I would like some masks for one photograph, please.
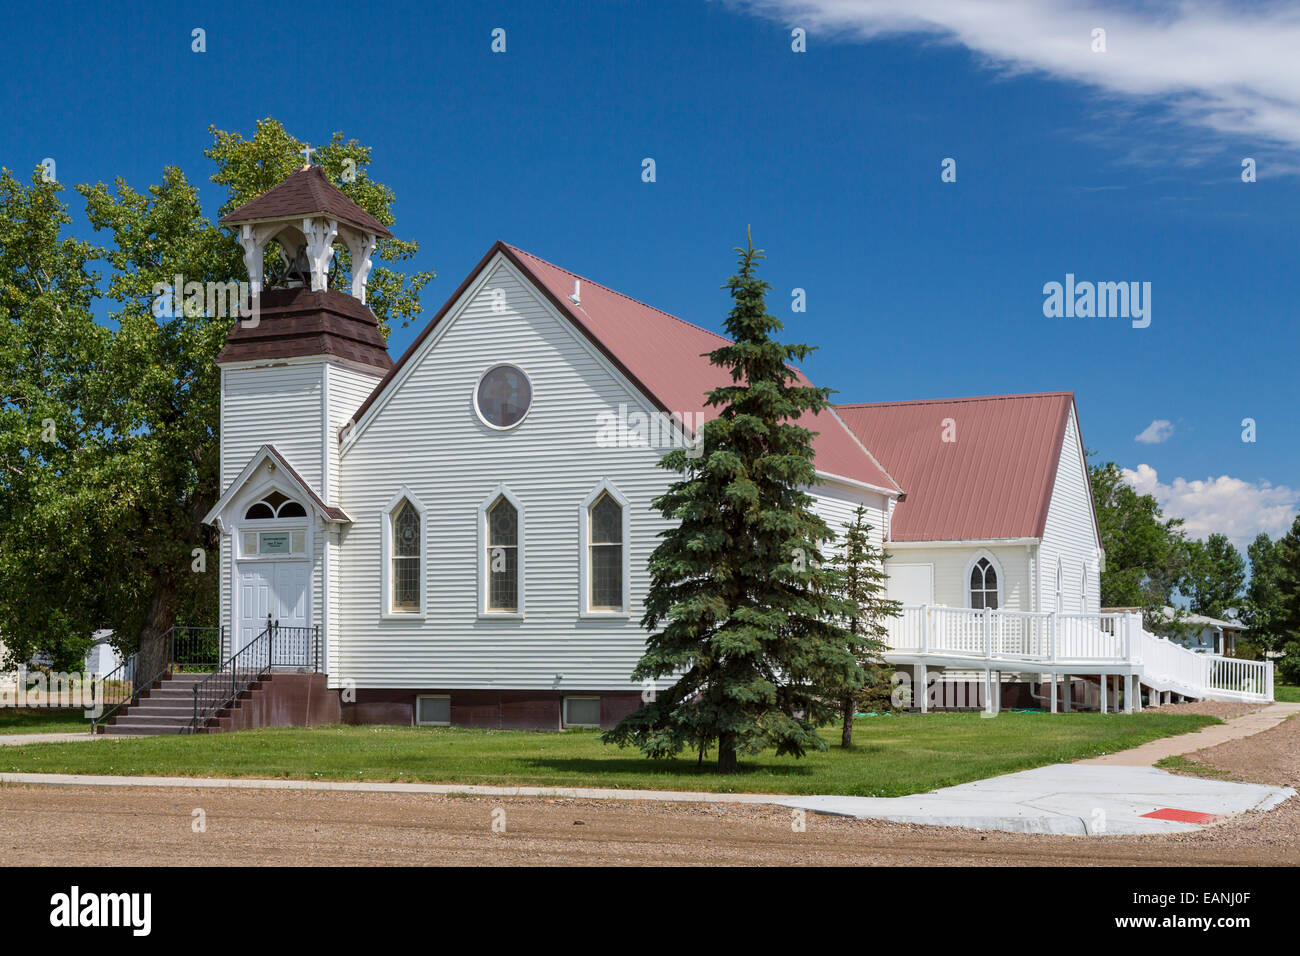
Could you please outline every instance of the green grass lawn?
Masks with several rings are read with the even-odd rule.
[[[1295,702],[1300,703],[1300,686],[1275,684],[1274,689],[1274,700],[1280,702]]]
[[[79,708],[67,709],[45,708],[0,708],[0,734],[88,732],[90,727],[90,721],[83,716],[83,710]]]
[[[655,762],[634,751],[603,745],[596,731],[538,732],[379,726],[264,729],[239,733],[24,745],[0,749],[0,771],[152,775],[209,776],[539,785],[883,796],[905,795],[1028,768],[1126,749],[1154,739],[1189,732],[1219,721],[1202,715],[1144,713],[1131,715],[1006,713],[984,720],[977,714],[941,714],[864,718],[858,722],[851,751],[838,747],[838,728],[823,731],[832,748],[798,760],[767,753],[741,760],[741,773],[717,775],[710,760],[699,770],[693,757]]]

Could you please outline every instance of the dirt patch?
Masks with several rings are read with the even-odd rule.
[[[1226,720],[1263,709],[1270,705],[1266,703],[1250,703],[1207,701],[1199,701],[1177,704],[1163,705],[1156,710],[1160,713],[1191,714],[1198,714],[1211,716]]]

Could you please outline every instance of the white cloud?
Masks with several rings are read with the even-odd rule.
[[[1155,469],[1146,464],[1139,464],[1135,470],[1121,469],[1124,478],[1139,494],[1150,494],[1156,498],[1166,517],[1184,518],[1186,532],[1192,537],[1203,539],[1216,532],[1226,535],[1239,549],[1243,549],[1262,531],[1275,538],[1289,529],[1300,507],[1300,491],[1283,485],[1274,486],[1265,481],[1253,483],[1226,475],[1198,481],[1177,477],[1168,483],[1161,482]]]
[[[1158,444],[1166,441],[1174,434],[1174,426],[1170,421],[1156,419],[1135,437],[1135,441],[1146,444]]]
[[[1038,73],[1060,80],[1086,84],[1129,104],[1163,107],[1169,118],[1234,138],[1300,148],[1300,7],[1290,3],[1227,4],[1210,0],[1163,0],[1126,6],[1090,0],[730,0],[734,4],[788,24],[806,27],[813,43],[815,34],[863,39],[894,35],[915,35],[968,48],[1002,73]],[[1093,28],[1105,29],[1107,52],[1095,54],[1091,48]]]

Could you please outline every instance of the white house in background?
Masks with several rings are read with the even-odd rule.
[[[86,653],[84,660],[84,673],[92,677],[103,677],[109,674],[123,662],[121,656],[111,641],[114,632],[110,629],[100,629],[92,634],[92,644]],[[16,681],[17,671],[0,672],[0,685],[11,685]],[[38,654],[29,665],[35,667],[47,667],[52,662],[48,655]],[[0,662],[4,662],[7,652],[5,646],[0,641]]]
[[[1219,619],[1203,615],[1187,614],[1178,619],[1174,608],[1167,606],[1164,610],[1167,618],[1185,631],[1172,639],[1193,650],[1202,653],[1229,655],[1235,652],[1237,643],[1248,629],[1241,621],[1233,619]]]
[[[110,629],[103,629],[95,632],[92,636],[94,642],[87,652],[85,659],[85,673],[92,677],[105,677],[113,672],[123,662],[119,651],[114,647],[111,641],[114,632]]]
[[[277,663],[323,670],[345,721],[551,728],[611,724],[640,704],[643,687],[629,678],[645,644],[640,619],[648,582],[646,563],[666,523],[650,505],[675,476],[657,466],[666,447],[687,444],[711,415],[704,397],[730,378],[703,357],[727,340],[499,241],[485,255],[395,364],[364,301],[370,251],[387,230],[328,183],[318,166],[306,168],[222,220],[239,229],[253,286],[260,288],[264,246],[274,238],[293,267],[289,287],[262,292],[259,322],[236,324],[221,355],[221,497],[206,519],[220,530],[220,621],[229,636],[225,656],[249,646],[272,619],[293,639],[276,644]],[[982,626],[987,651],[992,615],[1040,612],[1043,636],[1050,611],[1096,611],[1100,554],[1075,406],[1070,393],[844,407],[803,419],[813,431],[819,484],[810,490],[823,517],[839,531],[860,503],[888,551],[892,591],[910,604],[948,604]],[[1120,632],[1092,615],[1111,667],[1044,661],[1043,671],[1134,676],[1134,661],[1115,662]],[[336,240],[353,250],[351,292],[328,288],[329,260]],[[926,634],[924,621],[909,611],[909,633]],[[967,658],[948,655],[934,665],[955,666]],[[1019,669],[1039,671],[1019,649]],[[987,676],[996,662],[979,652]]]
[[[1225,619],[1221,619],[1183,612],[1181,617],[1173,606],[1164,606],[1162,615],[1169,625],[1170,640],[1197,653],[1215,655],[1233,655],[1239,642],[1248,630],[1244,623],[1234,617],[1235,612],[1230,609]],[[1143,609],[1136,607],[1103,608],[1105,613],[1141,613]]]

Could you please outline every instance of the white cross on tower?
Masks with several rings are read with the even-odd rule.
[[[299,151],[304,155],[305,162],[304,169],[311,165],[310,155],[317,151],[308,145],[305,148]]]

